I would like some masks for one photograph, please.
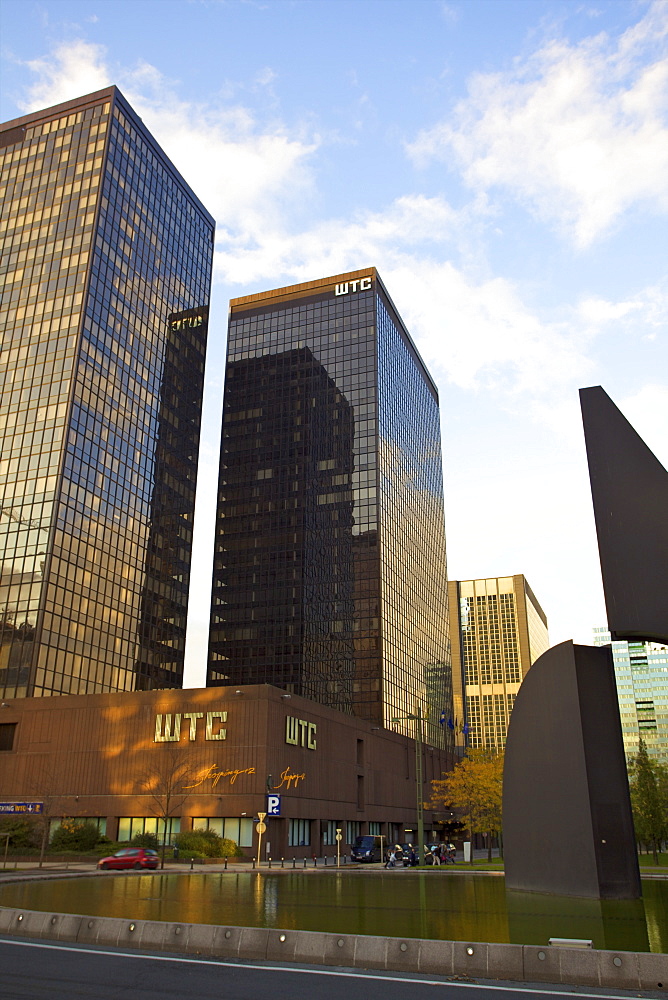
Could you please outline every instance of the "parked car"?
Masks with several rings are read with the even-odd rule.
[[[363,835],[355,838],[354,843],[351,848],[351,860],[361,862],[379,862],[383,860],[383,847],[388,845],[386,840],[384,845],[383,843],[384,838],[379,836]]]
[[[112,869],[156,869],[159,864],[159,858],[157,852],[153,850],[140,848],[129,848],[120,850],[116,854],[100,859],[97,864],[98,868],[103,870]]]

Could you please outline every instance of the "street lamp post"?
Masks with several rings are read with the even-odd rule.
[[[422,754],[423,741],[422,736],[422,727],[423,717],[421,707],[419,704],[415,713],[411,713],[405,716],[391,718],[392,723],[409,719],[415,721],[416,734],[415,738],[416,756],[416,795],[417,817],[417,833],[418,843],[416,847],[417,864],[421,865],[424,846],[424,820],[423,797],[423,777]]]

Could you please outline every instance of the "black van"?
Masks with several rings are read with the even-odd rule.
[[[384,838],[378,836],[365,835],[365,836],[357,836],[351,849],[351,860],[361,862],[378,862],[382,861],[383,843]]]

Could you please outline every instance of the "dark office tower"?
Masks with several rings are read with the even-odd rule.
[[[6,288],[0,304],[0,373],[3,405],[0,420],[1,563],[0,605],[1,625],[0,692],[4,698],[180,686],[182,677],[214,222],[115,87],[103,91],[9,122],[0,128],[0,167],[3,179],[0,239]]]
[[[267,683],[414,736],[414,720],[406,718],[420,706],[427,719],[424,735],[432,744],[446,744],[450,733],[439,721],[452,713],[438,393],[374,268],[232,300],[230,315],[213,586],[208,685]]]

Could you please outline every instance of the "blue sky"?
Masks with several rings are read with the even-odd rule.
[[[376,265],[440,387],[449,575],[457,579],[525,573],[549,619],[551,641],[591,642],[590,628],[605,619],[577,392],[580,386],[602,384],[664,464],[668,464],[668,2],[507,2],[503,0],[268,1],[176,0],[2,2],[2,121],[116,82],[217,220],[217,244],[186,682],[202,683],[203,674],[228,298],[369,265]]]

